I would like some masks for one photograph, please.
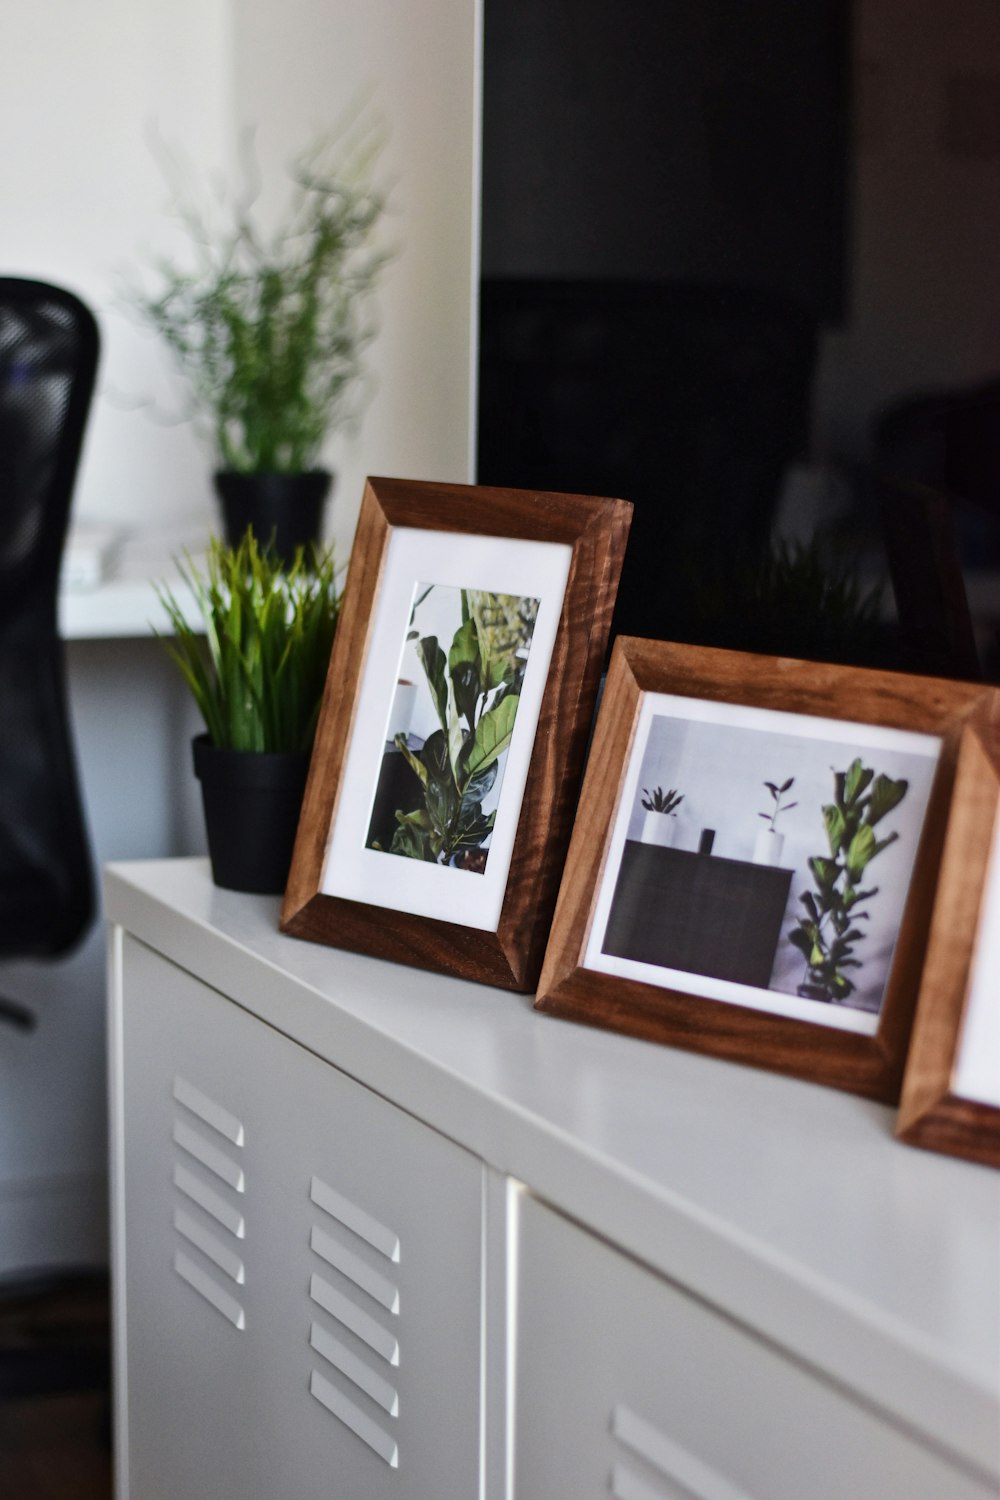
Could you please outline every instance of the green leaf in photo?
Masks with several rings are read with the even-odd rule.
[[[423,667],[439,721],[443,731],[448,732],[448,695],[447,664],[445,655],[436,637],[431,636],[419,639],[415,649]]]
[[[519,696],[508,696],[497,707],[484,713],[477,726],[472,746],[466,759],[465,768],[468,781],[492,764],[509,746],[519,703]]]
[[[903,799],[908,788],[908,781],[904,779],[894,780],[880,774],[873,783],[867,811],[867,823],[873,827],[898,806]]]

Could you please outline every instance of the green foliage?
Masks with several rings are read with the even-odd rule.
[[[648,811],[655,811],[666,815],[673,814],[684,798],[673,789],[664,792],[662,787],[658,786],[651,792],[644,787],[641,805]]]
[[[884,648],[881,612],[882,584],[865,587],[859,580],[860,566],[854,557],[840,553],[817,537],[808,541],[774,541],[763,554],[738,552],[733,557],[705,537],[697,554],[697,565],[674,586],[676,616],[669,638],[766,654],[798,656],[814,660],[864,663],[877,659]]]
[[[300,473],[315,467],[324,438],[340,423],[351,419],[363,352],[374,332],[369,297],[389,257],[371,244],[386,199],[375,183],[375,169],[383,138],[373,126],[360,123],[351,131],[319,142],[291,167],[292,193],[282,226],[266,238],[251,217],[257,192],[252,163],[241,195],[222,205],[223,223],[216,229],[190,204],[178,209],[195,254],[191,270],[160,260],[157,290],[131,293],[139,314],[168,344],[190,384],[196,408],[210,425],[221,468],[244,472]]]
[[[861,586],[855,561],[832,553],[814,538],[809,541],[775,541],[759,565],[749,585],[749,612],[757,629],[775,643],[786,639],[790,621],[801,633],[810,653],[820,657],[856,654],[877,630],[881,609],[882,585]]]
[[[780,786],[768,781],[763,784],[769,792],[774,805],[769,812],[762,812],[757,815],[766,821],[771,831],[776,831],[777,820],[780,813],[789,811],[797,806],[797,802],[782,802],[781,798],[794,786],[794,778],[789,778]]]
[[[878,895],[878,887],[862,889],[860,884],[869,863],[898,838],[896,831],[879,840],[874,829],[902,802],[909,785],[905,779],[894,780],[864,766],[857,758],[846,771],[834,772],[834,801],[821,810],[830,854],[816,856],[807,861],[817,890],[799,896],[806,913],[787,936],[807,961],[807,977],[799,993],[827,1001],[846,1000],[857,986],[843,971],[863,967],[854,954],[855,946],[865,933],[857,924],[870,916],[860,905]]]
[[[174,638],[164,642],[193,693],[213,746],[244,751],[299,751],[312,746],[340,605],[333,550],[297,551],[291,566],[286,569],[269,548],[261,549],[250,530],[235,550],[212,538],[203,575],[188,560],[178,569],[195,596],[205,629],[204,636],[189,624],[171,591],[161,588],[158,594],[171,622]]]
[[[497,779],[500,758],[511,744],[527,653],[537,612],[537,600],[462,589],[462,619],[446,653],[435,636],[420,637],[416,628],[409,631],[424,672],[440,727],[415,751],[402,733],[394,741],[421,784],[424,805],[413,813],[395,812],[397,826],[389,852],[416,859],[448,865],[457,856],[478,870],[485,866],[485,842],[494,827],[495,812],[484,814],[482,804]],[[414,617],[427,592],[414,605]]]

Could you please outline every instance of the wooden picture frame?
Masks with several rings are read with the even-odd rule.
[[[956,779],[926,957],[903,1086],[896,1133],[904,1142],[1000,1167],[1000,735],[969,726],[961,740]]]
[[[288,934],[517,990],[535,989],[570,831],[632,510],[626,500],[374,478],[365,488],[281,917],[281,929]],[[416,707],[423,734],[400,727],[404,704]],[[510,628],[493,623],[507,610]]]
[[[974,684],[619,637],[614,649],[536,1001],[538,1010],[802,1077],[885,1101],[897,1100],[923,959],[961,732],[967,723],[1000,723],[1000,692]],[[820,997],[849,972],[839,961],[810,968],[792,933],[819,959],[804,926],[812,920],[805,893],[830,902],[823,941],[832,953],[831,917],[852,909],[879,908],[878,966],[869,970],[863,1011],[860,975],[845,1004]],[[897,769],[880,781],[878,807],[896,807],[864,840],[878,838],[888,894],[860,900],[860,875],[849,895],[846,862],[837,878],[823,808],[841,794],[849,818],[859,817],[880,761]],[[771,880],[748,874],[748,826],[794,798],[802,805],[793,847],[816,851],[796,855],[783,914]],[[648,853],[635,833],[639,791],[646,806],[660,765],[669,793],[687,795],[693,823],[684,859]],[[715,800],[725,806],[731,848],[696,827]],[[769,950],[774,971],[801,962],[803,985],[759,979]],[[872,923],[851,918],[843,933],[855,966]],[[667,774],[673,764],[688,767],[696,796]],[[817,876],[841,883],[825,897]],[[855,865],[864,859],[864,843],[852,847]],[[772,946],[761,955],[760,927]],[[738,883],[747,875],[751,896]]]

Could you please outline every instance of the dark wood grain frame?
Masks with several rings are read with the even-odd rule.
[[[535,1004],[541,1011],[809,1079],[884,1101],[897,1101],[929,927],[961,732],[968,722],[985,726],[1000,722],[1000,692],[980,685],[618,637],[614,651]],[[864,1036],[585,969],[582,962],[603,874],[643,694],[650,691],[939,735],[943,741],[876,1035]]]
[[[571,828],[632,511],[627,500],[373,478],[366,483],[281,917],[281,930],[291,935],[519,991],[533,992],[540,969]],[[497,931],[490,932],[322,893],[319,889],[327,839],[335,818],[390,533],[398,527],[565,544],[571,548],[569,575],[536,730]]]
[[[907,1143],[1000,1167],[1000,1109],[954,1094],[953,1075],[965,1016],[985,883],[988,876],[1000,796],[1000,736],[970,726],[963,735],[930,935],[903,1086],[896,1134]]]

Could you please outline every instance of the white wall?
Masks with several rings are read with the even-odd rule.
[[[170,226],[163,213],[165,193],[144,133],[155,120],[168,136],[202,159],[219,161],[225,153],[231,113],[231,4],[226,0],[72,0],[15,0],[4,7],[2,60],[0,64],[0,133],[6,145],[0,160],[0,199],[4,206],[0,256],[2,272],[52,280],[76,290],[98,314],[102,336],[101,392],[93,412],[76,500],[76,513],[152,526],[208,509],[205,461],[188,426],[165,427],[132,410],[122,410],[163,386],[161,353],[113,309],[123,276],[149,248],[169,242]]]
[[[76,503],[77,515],[148,528],[217,517],[210,487],[211,454],[182,416],[169,360],[156,341],[135,327],[121,303],[122,282],[159,254],[184,246],[169,213],[170,193],[148,142],[151,129],[187,157],[198,181],[233,167],[240,125],[255,125],[267,182],[283,182],[288,160],[335,120],[362,88],[370,88],[391,129],[384,170],[396,182],[389,236],[401,249],[379,300],[381,332],[370,358],[377,388],[357,439],[334,441],[326,457],[339,472],[330,528],[347,551],[366,472],[462,481],[470,476],[472,328],[477,262],[479,0],[251,0],[12,0],[4,7],[0,89],[0,201],[4,202],[0,271],[55,280],[79,291],[99,315],[103,340],[100,392],[90,427]]]
[[[384,167],[395,183],[389,235],[400,248],[380,299],[381,333],[370,355],[378,387],[356,439],[332,445],[328,458],[339,473],[329,527],[346,559],[366,472],[461,481],[470,477],[474,302],[477,271],[479,0],[105,0],[6,0],[0,53],[0,273],[51,279],[79,292],[99,316],[103,360],[75,503],[77,516],[117,521],[147,532],[215,524],[210,455],[187,423],[166,425],[136,407],[151,395],[176,409],[176,392],[164,351],[116,306],[123,275],[182,243],[165,210],[170,196],[147,142],[150,127],[179,148],[199,175],[234,161],[240,125],[255,124],[264,172],[276,172],[369,85],[391,131]],[[2,965],[0,987],[37,1009],[40,1027],[28,1036],[0,1026],[0,1275],[19,1267],[93,1260],[103,1255],[105,1222],[103,934],[99,924],[79,951],[59,964]],[[197,725],[178,676],[157,642],[74,641],[69,654],[72,705],[97,862],[198,851],[204,844],[188,742]]]
[[[335,535],[351,537],[366,473],[462,482],[472,477],[473,313],[478,275],[479,0],[282,0],[242,0],[236,34],[234,82],[237,119],[260,124],[258,146],[265,173],[277,172],[311,135],[367,90],[391,130],[383,167],[392,187],[386,238],[400,249],[379,296],[381,335],[371,354],[376,390],[357,439],[335,438],[329,456],[338,477],[333,512]]]

